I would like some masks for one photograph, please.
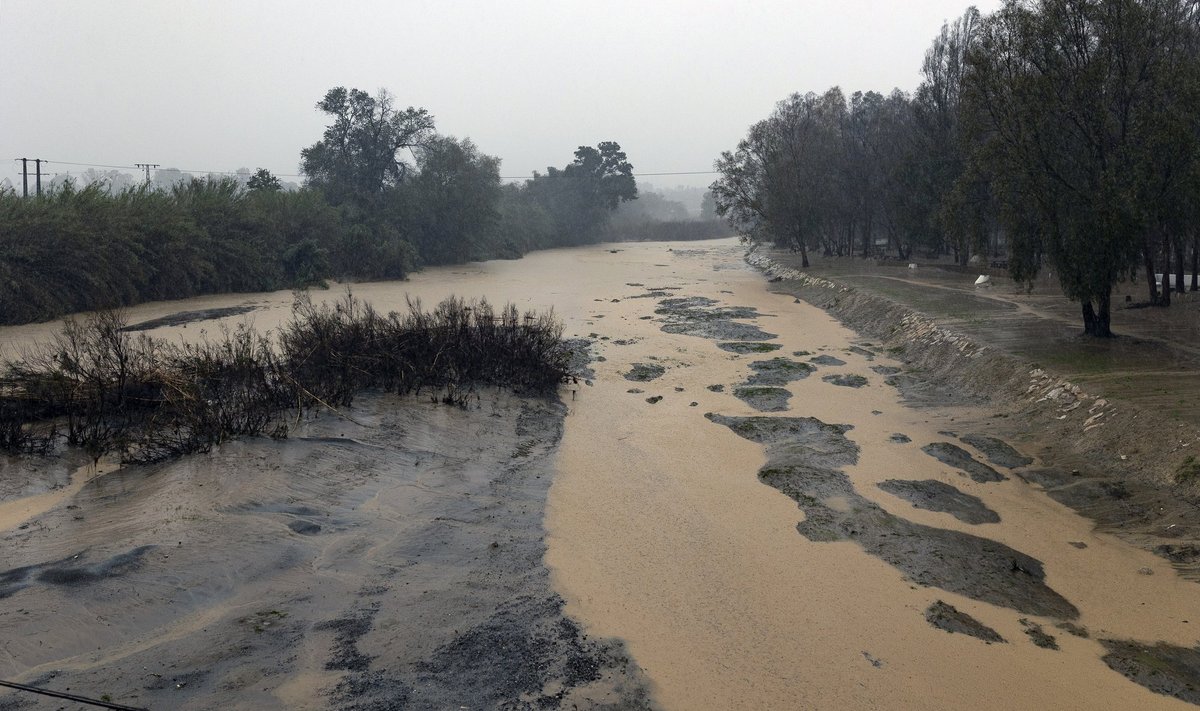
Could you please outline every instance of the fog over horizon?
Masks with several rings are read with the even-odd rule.
[[[61,162],[42,167],[46,182],[57,173],[81,174],[89,164],[129,166],[139,162],[202,172],[266,168],[285,180],[299,183],[300,150],[320,139],[327,118],[313,107],[334,86],[391,91],[398,106],[426,107],[434,116],[439,134],[471,138],[482,152],[502,158],[501,175],[516,178],[569,162],[576,147],[613,139],[622,145],[643,185],[704,187],[713,180],[712,161],[787,94],[841,87],[845,92],[915,90],[924,53],[944,21],[957,18],[971,4],[962,0],[926,0],[887,4],[864,0],[745,3],[722,2],[500,3],[385,2],[138,1],[0,0],[0,159],[0,179],[21,190],[20,156]],[[974,4],[987,14],[1000,4],[991,0]],[[695,175],[644,175],[697,171]]]

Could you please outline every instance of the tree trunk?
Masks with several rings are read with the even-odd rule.
[[[806,246],[803,239],[799,240],[800,245],[800,249],[802,257],[802,268],[809,268],[810,264],[808,258]]]
[[[1096,315],[1095,333],[1093,335],[1106,338],[1112,337],[1111,326],[1111,285],[1105,291],[1098,296],[1098,311]]]
[[[1163,271],[1160,296],[1160,305],[1164,307],[1169,307],[1171,302],[1170,273],[1171,275],[1171,247],[1168,234],[1164,230],[1162,243],[1163,251]]]
[[[1158,296],[1151,243],[1148,236],[1143,245],[1143,255],[1144,267],[1146,271],[1149,294],[1149,300],[1151,305],[1157,305],[1159,300]]]
[[[1184,261],[1185,253],[1185,245],[1181,236],[1175,239],[1175,285],[1177,293],[1182,294],[1186,292],[1184,279],[1185,267]]]
[[[1085,335],[1096,336],[1096,316],[1091,299],[1086,299],[1082,301],[1082,314],[1084,322],[1084,331]]]
[[[1192,268],[1191,291],[1195,291],[1200,290],[1200,233],[1193,236],[1192,251]]]

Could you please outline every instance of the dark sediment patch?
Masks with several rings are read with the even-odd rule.
[[[847,349],[847,351],[863,357],[868,361],[872,361],[876,355],[873,351],[857,346],[852,346]]]
[[[689,335],[723,341],[765,341],[773,339],[776,335],[764,331],[756,325],[741,323],[734,319],[746,320],[758,318],[760,314],[754,308],[742,307],[718,307],[716,301],[705,297],[682,297],[661,300],[655,313],[664,317],[666,322],[660,329],[668,333]]]
[[[738,398],[757,410],[764,412],[779,412],[788,410],[788,401],[792,394],[784,388],[765,386],[746,386],[735,388],[733,394]]]
[[[909,443],[913,440],[910,437],[902,433],[894,433],[889,437],[889,441],[902,444]]]
[[[1090,638],[1090,633],[1085,627],[1069,622],[1060,622],[1055,624],[1056,628],[1063,630],[1076,637],[1086,639]]]
[[[793,381],[804,379],[816,369],[811,365],[781,357],[777,357],[764,361],[753,361],[749,366],[754,372],[747,381],[747,385],[760,385],[781,386]]]
[[[301,519],[295,519],[287,524],[289,529],[298,534],[303,535],[315,535],[321,532],[322,526],[314,522]]]
[[[868,381],[865,377],[855,374],[835,374],[822,377],[823,381],[834,385],[843,387],[860,388],[867,385]]]
[[[951,443],[945,442],[937,442],[923,446],[921,450],[947,465],[958,469],[964,472],[975,482],[984,483],[1004,481],[1007,477],[985,464],[974,459],[970,453]]]
[[[646,382],[654,380],[661,376],[665,373],[666,367],[656,364],[634,363],[630,371],[624,374],[625,379],[638,382]]]
[[[726,351],[741,354],[755,354],[772,352],[778,350],[782,347],[780,344],[761,342],[723,342],[717,344],[717,347]]]
[[[592,348],[594,341],[590,338],[580,338],[563,339],[561,346],[562,350],[568,354],[567,370],[571,376],[588,379],[594,378],[595,374],[590,365],[593,359]]]
[[[372,629],[374,619],[379,610],[378,605],[373,605],[339,618],[316,624],[313,628],[318,631],[331,631],[335,634],[330,658],[326,662],[324,669],[334,671],[363,671],[369,668],[372,658],[359,652],[358,641]]]
[[[977,434],[966,434],[958,438],[983,453],[992,464],[1005,467],[1010,469],[1027,466],[1033,462],[1032,458],[1023,455],[1005,442],[994,437]]]
[[[1003,643],[1007,642],[996,631],[941,600],[937,600],[925,610],[925,619],[934,627],[952,633],[965,634],[982,640],[987,643]]]
[[[196,322],[219,319],[248,313],[254,311],[257,307],[250,305],[237,306],[187,311],[185,311],[123,327],[121,331],[130,332],[143,331],[165,326],[178,326]]]
[[[817,365],[828,366],[843,366],[847,362],[831,355],[823,354],[809,359],[809,362]]]
[[[1040,624],[1024,618],[1018,620],[1025,629],[1026,634],[1036,646],[1047,649],[1054,650],[1059,650],[1059,646],[1055,637],[1045,632]]]
[[[643,298],[654,298],[656,299],[670,296],[670,292],[661,290],[653,290],[643,293],[625,297],[630,299]]]
[[[1102,659],[1109,667],[1142,686],[1156,693],[1176,698],[1200,706],[1200,648],[1185,648],[1162,642],[1152,645],[1131,641],[1105,639],[1100,641],[1109,652]]]
[[[952,486],[936,480],[928,480],[916,481],[891,479],[878,484],[880,488],[909,502],[916,508],[950,514],[960,521],[971,524],[998,523],[1000,519],[999,515],[988,507],[977,497],[963,492]]]
[[[871,365],[871,370],[877,374],[885,376],[893,376],[902,372],[900,368],[891,366],[881,365]]]
[[[706,385],[706,389],[710,391],[719,393],[720,392],[724,392],[725,388],[724,384],[712,384],[707,386]]]
[[[156,546],[143,545],[91,565],[81,564],[81,559],[87,558],[87,550],[59,560],[14,568],[0,573],[0,599],[7,598],[24,589],[39,583],[47,585],[69,587],[82,587],[108,579],[119,577],[139,568],[142,564],[144,555]]]
[[[867,552],[897,568],[916,584],[938,588],[1024,613],[1066,619],[1077,619],[1079,612],[1072,604],[1046,585],[1042,562],[1001,543],[966,533],[921,525],[891,514],[855,491],[848,477],[839,469],[858,461],[858,446],[844,435],[851,426],[827,424],[813,418],[771,417],[732,417],[708,413],[709,420],[726,426],[744,438],[767,445],[768,464],[759,471],[760,480],[794,499],[806,516],[796,529],[811,541],[855,541]]]
[[[621,647],[611,642],[588,638],[562,611],[563,602],[556,594],[542,598],[517,598],[504,604],[483,622],[466,631],[448,644],[436,650],[429,660],[421,665],[418,682],[425,697],[442,698],[448,702],[461,697],[476,699],[483,708],[514,708],[504,702],[515,699],[527,699],[529,709],[555,709],[561,706],[564,696],[555,686],[560,685],[566,690],[602,681],[614,669],[622,669],[632,664]],[[647,709],[652,707],[644,688],[623,689],[620,703],[598,708]]]
[[[645,399],[646,402],[650,404],[656,404],[663,400],[663,396],[652,396]]]

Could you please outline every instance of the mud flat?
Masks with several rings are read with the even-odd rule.
[[[366,397],[343,419],[327,413],[306,421],[289,441],[258,439],[229,443],[212,454],[161,465],[120,469],[92,479],[61,504],[3,532],[4,570],[0,570],[0,617],[6,634],[0,677],[151,708],[425,708],[518,706],[643,708],[647,705],[646,682],[619,642],[590,637],[566,615],[544,567],[541,517],[551,474],[548,463],[561,435],[562,405],[490,394],[469,412],[412,398]],[[0,709],[44,708],[34,696],[0,693]]]

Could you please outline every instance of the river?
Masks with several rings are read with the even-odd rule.
[[[172,464],[138,468],[6,462],[0,497],[0,630],[0,677],[159,707],[387,708],[388,698],[399,708],[486,707],[510,698],[519,706],[696,709],[833,708],[1186,708],[1190,705],[1135,684],[1103,661],[1107,640],[1196,645],[1200,596],[1164,560],[1104,533],[1021,478],[1039,462],[1015,464],[971,436],[992,434],[987,408],[951,405],[913,407],[887,378],[905,366],[816,308],[770,290],[733,239],[699,243],[630,243],[538,252],[524,258],[426,270],[405,281],[353,285],[353,294],[381,310],[400,309],[415,295],[428,306],[451,294],[556,311],[568,336],[592,339],[594,376],[563,388],[560,405],[488,395],[471,411],[378,396],[364,397],[347,421],[327,414],[310,419],[286,442],[237,442]],[[153,328],[155,338],[190,338],[244,321],[269,330],[288,318],[290,292],[151,303],[126,310],[130,324],[186,313],[243,307],[246,313]],[[50,335],[55,324],[0,329],[0,345],[11,355]],[[939,629],[926,616],[938,600],[974,622],[976,636]],[[1041,444],[1032,431],[1010,445],[1035,459]],[[534,680],[508,670],[532,662],[552,670]],[[561,667],[564,658],[588,660],[586,675]],[[0,694],[0,708],[26,708],[17,696]],[[930,456],[931,444],[972,463]],[[340,298],[338,287],[313,298]],[[566,630],[549,644],[547,629]]]

